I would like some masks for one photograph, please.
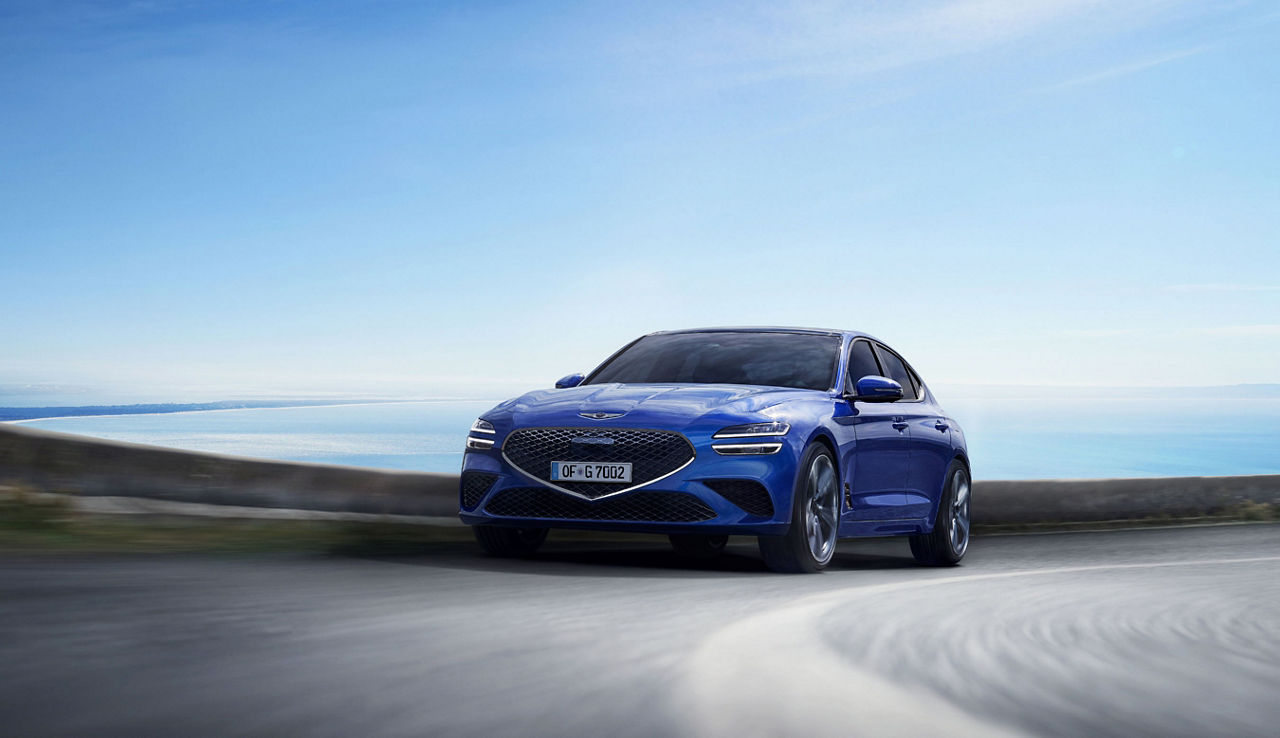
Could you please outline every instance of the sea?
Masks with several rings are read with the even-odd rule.
[[[975,479],[1101,478],[1265,474],[1280,474],[1280,397],[1200,397],[1189,391],[1185,397],[983,397],[944,399],[943,403],[966,432]],[[496,403],[498,399],[366,403],[309,407],[236,409],[157,414],[51,418],[24,422],[28,427],[190,450],[263,458],[403,470],[455,473],[460,469],[464,439],[473,420]]]

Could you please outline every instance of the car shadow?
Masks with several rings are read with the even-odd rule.
[[[707,559],[691,558],[677,554],[663,539],[655,537],[654,542],[555,540],[554,536],[538,552],[526,558],[504,558],[488,556],[473,542],[432,543],[415,550],[350,550],[334,553],[345,557],[393,562],[403,564],[483,572],[519,573],[527,575],[596,577],[613,575],[630,577],[681,578],[756,576],[777,576],[762,562],[752,538],[733,539],[722,555]],[[902,569],[916,567],[903,540],[843,541],[828,568],[828,572]]]

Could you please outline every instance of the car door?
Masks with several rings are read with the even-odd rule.
[[[911,450],[908,479],[908,508],[913,517],[929,518],[935,514],[935,506],[940,498],[946,472],[954,453],[951,442],[949,421],[924,388],[925,398],[912,412],[906,414],[911,436]]]
[[[843,464],[848,487],[845,520],[889,520],[907,517],[903,512],[909,465],[908,426],[896,407],[897,403],[879,403],[850,401],[850,414],[838,419],[853,426],[855,440],[854,447]],[[850,346],[846,368],[846,392],[852,393],[857,380],[866,375],[883,375],[871,344],[867,339],[856,339]]]
[[[902,513],[904,517],[927,518],[933,514],[951,452],[948,429],[940,410],[932,400],[918,376],[896,352],[877,344],[877,354],[888,376],[903,385],[903,399],[893,404],[898,414],[908,426],[907,435],[909,451],[908,472]]]

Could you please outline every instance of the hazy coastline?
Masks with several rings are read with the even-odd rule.
[[[127,405],[106,405],[39,407],[0,407],[0,423],[18,424],[65,418],[93,418],[123,416],[148,416],[198,413],[301,408],[342,407],[395,404],[468,401],[473,398],[426,398],[422,399],[334,400],[264,401],[224,401],[200,403],[143,403]]]

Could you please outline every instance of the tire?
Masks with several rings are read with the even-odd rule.
[[[970,514],[971,496],[971,485],[967,468],[958,459],[953,461],[948,470],[932,533],[910,536],[910,550],[918,563],[927,566],[953,566],[959,563],[967,551],[970,539],[971,518]]]
[[[719,556],[725,548],[728,539],[728,535],[686,534],[673,534],[668,537],[673,547],[678,554],[685,557],[699,559],[710,559]]]
[[[499,526],[478,525],[473,527],[476,540],[488,555],[499,557],[523,557],[533,554],[546,539],[548,532],[547,528],[519,528]]]
[[[826,446],[820,443],[810,444],[802,456],[796,483],[792,497],[791,524],[787,532],[780,536],[760,536],[757,544],[767,567],[781,573],[816,573],[825,568],[833,557],[837,541],[841,500],[839,491],[840,485],[833,458]]]

